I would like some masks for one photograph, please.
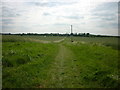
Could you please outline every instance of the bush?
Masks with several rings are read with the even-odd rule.
[[[21,57],[17,58],[16,63],[17,65],[21,64],[25,64],[29,62],[30,60],[30,58],[26,56],[25,57]]]
[[[5,67],[13,67],[13,63],[9,60],[5,58],[3,58],[2,61],[2,65]]]

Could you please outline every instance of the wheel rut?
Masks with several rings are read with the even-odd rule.
[[[61,88],[74,87],[74,83],[76,79],[75,80],[76,72],[76,64],[74,63],[75,59],[75,57],[73,53],[69,48],[62,44],[59,44],[59,48],[57,56],[55,57],[55,61],[52,65],[52,68],[49,73],[50,79],[47,84],[46,87],[53,88]]]

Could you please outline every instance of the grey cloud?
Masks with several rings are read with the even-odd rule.
[[[113,11],[117,10],[118,6],[118,3],[116,2],[105,2],[101,4],[96,7],[93,11],[109,11],[113,12]]]
[[[103,23],[101,23],[97,26],[99,27],[106,28],[114,28],[115,29],[116,28],[117,30],[118,26],[118,23],[111,23],[107,24]]]
[[[107,3],[103,3],[99,5],[94,9],[90,12],[92,12],[92,15],[97,16],[115,16],[116,13],[118,13],[118,3],[116,2],[105,2]]]
[[[46,12],[42,14],[45,16],[51,15],[51,14]]]
[[[13,19],[2,19],[2,23],[5,24],[14,24],[13,21]]]
[[[9,29],[13,29],[13,26],[2,25],[2,32],[5,32],[11,30]]]
[[[31,29],[29,28],[31,27],[22,26],[24,25],[18,26],[14,26],[14,27],[11,25],[2,25],[2,31],[5,32],[22,32],[26,31],[29,32],[27,30]]]
[[[100,20],[105,21],[116,21],[117,20],[117,16],[109,16],[105,15],[107,16],[95,16],[90,19],[95,20],[102,21]]]
[[[72,19],[83,19],[85,17],[79,16],[75,15],[77,16],[63,16],[61,17]]]
[[[94,13],[93,14],[93,15],[98,16],[115,16],[116,13],[108,12],[110,13],[104,12],[105,13],[101,12],[96,12]]]
[[[15,10],[15,9],[5,6],[3,6],[2,9],[2,17],[13,17],[20,16],[20,13]]]
[[[30,5],[34,6],[33,5],[37,6],[46,7],[52,7],[64,5],[69,5],[74,3],[72,2],[44,2],[46,3],[40,2],[27,2],[26,4]]]
[[[16,2],[5,2],[3,3],[2,4],[2,17],[18,17],[22,15],[28,10],[27,6],[23,3],[20,3],[16,5]]]
[[[108,21],[116,20],[116,17],[104,17],[100,19]]]
[[[26,18],[30,18],[28,14],[27,16],[28,12],[30,15],[32,12],[29,13],[30,10],[31,12],[31,9],[39,9],[40,6],[40,9],[44,9],[46,7],[52,8],[52,9],[56,8],[56,6],[68,5],[72,5],[75,3],[67,2],[68,3],[60,2],[45,2],[45,3],[41,1],[39,2],[26,2],[23,4],[19,4],[22,6],[19,6],[15,5],[15,2],[13,2],[14,4],[7,5],[3,5],[3,17],[7,18],[2,20],[3,24],[4,23],[3,27],[3,31],[10,32],[30,32],[36,30],[38,29],[38,31],[38,32],[42,32],[46,31],[47,32],[51,30],[61,32],[62,28],[64,30],[65,27],[69,27],[69,24],[72,23],[73,23],[74,27],[80,26],[77,29],[79,30],[80,29],[82,25],[81,24],[79,25],[81,19],[84,19],[84,15],[77,15],[77,9],[80,9],[76,7],[74,11],[73,8],[70,8],[70,12],[71,12],[75,13],[73,15],[69,14],[68,13],[68,11],[64,13],[67,13],[67,15],[71,15],[72,16],[62,16],[62,12],[60,16],[59,15],[54,15],[54,13],[50,12],[50,13],[46,11],[46,12],[43,13],[44,16],[58,17],[62,17],[62,19],[61,20],[65,18],[70,20],[74,20],[77,22],[68,22],[60,23],[59,20],[55,23],[54,21],[55,24],[51,23],[48,25],[44,25],[44,22],[43,25],[37,25],[39,24],[43,24],[41,23],[29,24],[28,19],[27,23],[24,24],[24,22]],[[110,20],[114,20],[112,22],[116,21],[117,6],[116,4],[112,5],[112,3],[105,3],[105,4],[98,6],[92,12],[91,18],[92,16],[93,18],[93,22],[98,23],[96,26],[96,24],[90,27],[88,27],[86,23],[85,25],[87,26],[82,30],[86,29],[87,32],[91,30],[88,29],[95,29],[96,33],[98,32],[97,29],[101,29],[100,33],[104,32],[103,29],[104,31],[107,27],[108,31],[110,30],[108,29],[116,29],[118,24],[116,23],[109,23]],[[15,18],[19,18],[19,16],[22,16],[20,17],[21,21],[23,20],[23,22],[21,22],[16,22],[20,20],[16,20]],[[6,17],[8,17],[13,17],[10,19]],[[100,19],[100,22],[99,20],[97,21],[96,19]],[[111,32],[107,32],[107,31],[105,32],[109,33]],[[37,28],[41,28],[42,29],[39,29]],[[35,25],[37,26],[34,26]]]
[[[62,26],[66,26],[70,24],[62,23],[56,23],[52,25]]]
[[[116,14],[118,13],[118,6],[117,8],[118,4],[117,2],[105,2],[107,3],[103,3],[99,5],[94,9],[92,11],[92,15],[95,17],[91,19],[97,19],[101,20],[106,21],[116,20],[117,18]]]

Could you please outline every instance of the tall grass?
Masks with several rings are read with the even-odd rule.
[[[47,40],[51,42],[57,40],[59,40],[64,37],[52,37],[30,36],[25,36],[7,35],[3,35],[2,42],[3,40],[2,47],[2,63],[3,73],[2,77],[3,83],[2,81],[3,88],[32,88],[37,87],[42,88],[46,87],[45,84],[49,84],[52,83],[51,79],[48,75],[49,69],[50,71],[52,66],[53,67],[53,63],[58,64],[59,70],[64,69],[63,71],[65,70],[65,72],[61,72],[59,71],[55,68],[52,68],[56,70],[55,75],[61,76],[62,75],[64,82],[63,80],[64,86],[65,87],[73,87],[94,88],[112,88],[117,87],[119,82],[118,63],[119,62],[118,58],[120,58],[119,55],[118,51],[116,47],[118,45],[117,43],[117,39],[115,38],[97,38],[79,37],[75,37],[73,38],[75,42],[71,43],[68,37],[67,39],[62,42],[56,43],[38,43],[39,40]],[[63,45],[62,50],[61,50],[62,56],[60,57],[63,61],[63,67],[60,67],[59,66],[61,66],[61,61],[55,63],[55,59],[58,54],[58,46],[59,46]],[[57,88],[57,85],[63,83],[58,81],[57,82],[57,83],[58,84],[54,83]],[[49,73],[52,76],[53,73]],[[70,83],[72,82],[72,79],[74,83]],[[56,78],[57,80],[57,76],[55,76]],[[47,85],[50,87],[52,86]],[[63,50],[64,53],[62,53]]]
[[[2,50],[3,52],[2,56],[3,72],[3,88],[23,88],[27,87],[27,88],[31,87],[35,87],[39,86],[44,87],[43,83],[42,82],[47,79],[47,73],[50,67],[51,67],[51,63],[55,60],[52,58],[55,58],[57,50],[58,50],[57,44],[47,44],[26,42],[5,42],[4,41]]]
[[[36,42],[43,41],[51,41],[49,42],[60,40],[64,38],[63,36],[59,37],[60,36],[45,36],[47,37],[41,36],[35,36],[27,35],[23,36],[17,35],[2,35],[2,42],[18,42],[16,41],[21,42],[29,42],[27,41],[32,42],[38,41]]]
[[[79,81],[81,81],[81,82],[84,86],[85,87],[92,88],[90,87],[95,88],[102,87],[106,88],[111,87],[113,88],[118,87],[118,75],[119,77],[118,68],[118,60],[119,56],[118,55],[118,51],[113,49],[109,47],[100,46],[96,45],[84,44],[80,44],[78,43],[73,45],[65,45],[68,47],[73,51],[76,56],[76,61],[75,61],[77,66],[79,67],[77,68],[79,73],[78,76]]]
[[[115,49],[120,49],[117,47],[120,47],[120,44],[117,42],[119,42],[119,38],[111,37],[73,37],[73,40],[76,41],[84,42],[91,43],[96,43],[104,45],[108,47],[111,47]]]

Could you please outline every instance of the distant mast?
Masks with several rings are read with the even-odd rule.
[[[73,33],[72,26],[71,24],[71,42],[73,42],[72,37]]]
[[[71,26],[71,36],[72,34],[72,24]]]

